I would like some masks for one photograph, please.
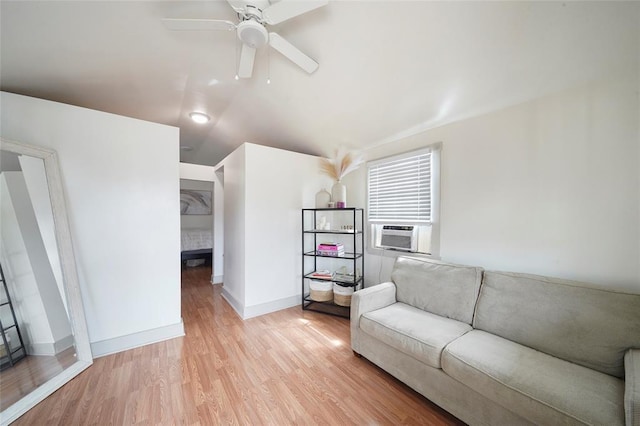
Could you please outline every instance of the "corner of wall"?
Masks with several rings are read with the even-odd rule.
[[[227,289],[223,287],[222,292],[222,297],[225,299],[238,315],[241,319],[244,319],[244,305],[240,302],[233,296],[230,293]]]

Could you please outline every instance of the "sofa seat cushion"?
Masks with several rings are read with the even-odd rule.
[[[567,424],[624,425],[624,380],[563,360],[480,330],[473,330],[448,345],[443,354],[442,367],[447,374],[478,392],[536,424]]]
[[[446,345],[472,329],[468,324],[436,315],[403,303],[395,303],[389,306],[363,314],[360,319],[360,328],[366,333],[404,353],[434,368],[441,368],[441,354]]]

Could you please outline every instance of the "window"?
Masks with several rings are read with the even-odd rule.
[[[438,223],[439,155],[441,145],[437,144],[423,149],[374,161],[368,163],[367,208],[371,239],[371,247],[375,249],[385,249],[432,254],[437,252]]]

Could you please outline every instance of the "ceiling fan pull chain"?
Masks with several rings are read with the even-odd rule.
[[[238,70],[239,68],[239,51],[238,49],[239,41],[236,36],[234,39],[236,40],[234,41],[235,47],[235,80],[239,80]]]
[[[270,75],[270,58],[271,54],[270,53],[270,49],[268,49],[267,52],[267,83],[268,85],[271,84]]]

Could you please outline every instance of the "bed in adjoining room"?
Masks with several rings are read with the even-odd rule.
[[[203,259],[205,264],[210,265],[212,260],[212,256],[213,238],[211,229],[205,229],[194,228],[190,229],[181,229],[181,259],[183,266],[195,266],[196,260]]]

